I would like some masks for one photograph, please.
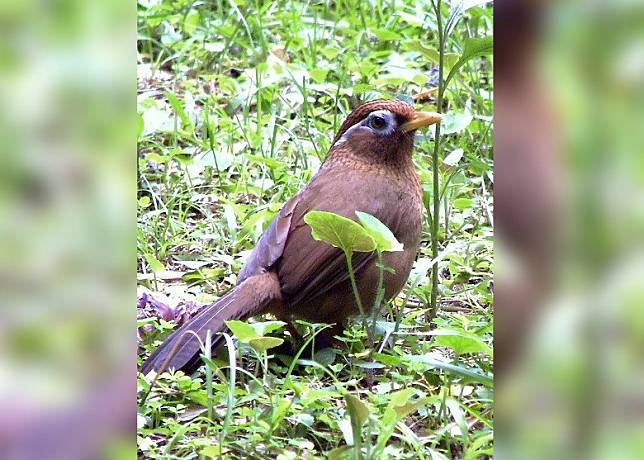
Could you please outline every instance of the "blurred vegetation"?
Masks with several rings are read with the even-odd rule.
[[[516,80],[529,81],[550,113],[548,126],[527,121],[533,134],[523,139],[526,143],[548,139],[550,150],[529,163],[531,174],[539,167],[550,169],[548,179],[530,191],[533,196],[555,197],[547,215],[553,222],[538,229],[554,243],[536,270],[516,265],[520,251],[498,251],[508,241],[500,231],[497,235],[495,291],[529,280],[537,301],[521,299],[526,306],[521,320],[499,327],[500,319],[519,307],[513,302],[502,306],[497,294],[497,338],[510,329],[522,331],[525,352],[508,373],[496,381],[497,438],[494,447],[510,458],[605,458],[634,459],[642,457],[644,426],[641,409],[644,398],[644,237],[644,52],[644,3],[635,1],[595,2],[579,0],[567,2],[552,2],[533,8],[531,46],[521,48],[521,65],[514,66]],[[495,110],[498,115],[512,108],[495,100]],[[507,86],[496,71],[497,94]],[[541,283],[537,271],[547,272],[551,282]],[[497,174],[497,190],[502,196],[509,190],[499,187],[502,175]],[[521,175],[522,164],[505,172]],[[496,126],[503,132],[509,131],[503,121]],[[505,20],[516,25],[516,19],[506,15]],[[518,207],[527,205],[517,195]]]
[[[403,99],[421,109],[436,110],[439,59],[436,15],[430,2],[199,2],[181,1],[138,1],[138,276],[140,295],[152,296],[176,311],[213,301],[229,289],[254,243],[284,202],[306,183],[319,166],[341,121],[358,102],[384,97]],[[439,313],[431,323],[426,321],[430,308],[432,252],[429,225],[425,226],[419,256],[408,285],[379,324],[377,353],[367,360],[365,331],[357,325],[345,335],[346,351],[327,350],[297,365],[265,348],[263,323],[255,323],[257,338],[236,330],[239,352],[214,358],[212,364],[191,377],[178,373],[161,375],[145,400],[150,381],[139,376],[138,444],[141,455],[150,458],[221,455],[226,458],[343,458],[355,455],[361,445],[363,458],[478,458],[492,456],[492,321],[491,298],[492,242],[491,59],[478,56],[459,67],[445,93],[441,110],[448,113],[440,147],[440,207],[438,245]],[[491,6],[472,1],[464,12],[457,4],[442,7],[444,18],[460,19],[445,42],[445,70],[453,68],[469,40],[492,35]],[[426,208],[430,209],[433,193],[431,159],[432,133],[417,136],[415,161],[422,183]],[[146,355],[173,324],[140,309],[141,353]],[[283,337],[281,326],[271,327],[271,337]],[[320,326],[309,325],[309,335]]]

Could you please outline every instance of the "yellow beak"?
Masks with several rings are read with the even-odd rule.
[[[433,112],[416,112],[411,120],[405,123],[400,127],[403,132],[406,132],[418,129],[422,127],[429,126],[433,124],[438,123],[442,120],[443,116],[441,114]]]

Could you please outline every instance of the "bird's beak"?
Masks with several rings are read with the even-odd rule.
[[[416,112],[413,116],[411,120],[405,123],[400,127],[403,132],[408,132],[414,130],[440,122],[443,118],[441,114],[433,112]]]

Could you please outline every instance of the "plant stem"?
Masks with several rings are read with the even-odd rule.
[[[206,382],[207,402],[208,406],[207,408],[208,412],[207,412],[209,420],[213,420],[213,396],[212,385],[213,379],[212,370],[208,361],[205,369],[206,373]],[[205,355],[210,362],[212,353],[212,344],[211,331],[208,329],[205,342]]]
[[[432,257],[435,261],[432,268],[432,288],[431,293],[429,321],[433,320],[437,313],[438,305],[438,240],[440,204],[439,185],[439,164],[440,132],[441,125],[439,123],[435,125],[434,148],[432,153],[433,177],[433,191],[432,195],[433,203],[433,210],[431,234],[432,238]],[[437,112],[441,113],[442,109],[444,87],[443,75],[444,59],[444,45],[445,37],[442,23],[441,8],[441,0],[437,0],[434,5],[436,13],[438,33],[439,49],[439,85],[437,101]]]
[[[372,345],[373,343],[373,338],[372,333],[369,327],[368,327],[364,313],[364,309],[361,300],[359,291],[357,285],[353,268],[352,263],[352,252],[349,250],[344,250],[346,258],[349,275],[353,291],[356,301],[362,320],[363,327],[366,329],[369,340]]]
[[[377,252],[378,283],[377,285],[376,296],[373,307],[372,322],[372,329],[375,330],[376,322],[377,318],[380,314],[382,305],[382,301],[384,297],[384,290],[383,286],[384,276],[384,270],[383,257],[381,252]]]

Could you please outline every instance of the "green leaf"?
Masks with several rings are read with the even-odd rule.
[[[370,252],[375,250],[376,244],[374,240],[367,232],[364,228],[354,221],[345,217],[330,212],[320,211],[310,211],[305,215],[304,220],[312,229],[312,237],[316,240],[325,242],[335,247],[342,249],[345,253],[352,252]]]
[[[198,10],[192,10],[185,19],[184,24],[184,31],[188,34],[192,35],[196,31],[200,24],[201,20],[201,17]]]
[[[445,114],[441,123],[441,133],[445,135],[458,133],[462,131],[467,128],[472,121],[474,117],[469,113],[462,113],[450,112]]]
[[[154,256],[150,254],[147,254],[144,256],[151,270],[155,273],[159,273],[165,271],[165,266]]]
[[[345,397],[349,414],[351,418],[353,424],[354,424],[361,429],[362,425],[367,419],[369,412],[367,405],[364,403],[357,397],[350,394],[346,394]]]
[[[324,83],[326,80],[327,75],[330,69],[326,68],[314,68],[316,69],[311,69],[310,74],[311,77],[315,82],[320,83]]]
[[[373,359],[382,363],[388,366],[396,366],[400,365],[401,361],[400,357],[391,355],[388,355],[380,353],[373,353],[372,358],[373,356]]]
[[[277,426],[284,418],[287,414],[289,409],[293,403],[293,401],[284,397],[277,406],[278,407],[273,406],[271,417],[271,422],[272,426]]]
[[[144,131],[145,126],[144,119],[141,113],[137,113],[137,138],[141,137]]]
[[[477,459],[491,455],[492,450],[490,447],[493,442],[493,434],[489,433],[490,434],[485,434],[475,439],[468,447],[464,457],[465,460],[473,460]]]
[[[258,336],[263,336],[281,328],[287,323],[280,321],[266,321],[264,322],[255,322],[251,324],[252,328],[257,332]]]
[[[404,42],[403,45],[407,48],[419,52],[431,63],[438,63],[439,59],[439,52],[434,48],[427,47],[424,42],[422,42],[419,40]]]
[[[172,93],[166,90],[165,95],[168,101],[175,112],[180,119],[182,123],[182,127],[187,130],[191,132],[193,131],[193,125],[185,111],[182,102]]]
[[[475,57],[491,54],[493,50],[493,43],[492,36],[486,36],[484,37],[476,37],[467,39],[464,44],[463,51],[460,57],[451,69],[447,77],[444,82],[444,86],[446,87],[455,74],[458,69],[471,59]]]
[[[261,337],[257,338],[253,338],[248,341],[248,344],[254,349],[259,352],[263,352],[267,350],[281,345],[284,341],[283,339],[274,337]]]
[[[246,322],[237,320],[231,320],[229,321],[225,321],[225,323],[230,330],[237,339],[242,342],[246,343],[251,340],[259,337],[256,331],[251,325]]]
[[[459,61],[466,61],[474,57],[492,54],[493,48],[493,41],[492,36],[486,36],[484,37],[475,37],[465,40],[464,50]]]
[[[376,245],[376,251],[381,252],[389,251],[394,252],[403,251],[403,244],[399,242],[387,226],[375,217],[367,213],[359,211],[355,211],[356,216],[357,216],[366,232],[372,237]]]
[[[468,209],[472,208],[473,200],[469,198],[458,198],[454,200],[453,205],[455,209],[462,210]]]
[[[484,343],[482,339],[475,335],[467,332],[448,329],[439,329],[430,332],[430,334],[435,336],[434,345],[437,346],[443,346],[451,349],[458,355],[473,353],[484,353],[492,357],[492,350],[490,346]]]
[[[346,393],[345,398],[347,404],[347,408],[350,418],[353,440],[353,444],[359,449],[361,442],[362,427],[365,421],[367,420],[369,413],[368,407],[357,397]]]
[[[151,200],[149,196],[147,195],[145,195],[140,198],[139,197],[138,203],[139,207],[140,207],[144,209],[148,208],[151,204]]]
[[[404,22],[406,22],[411,25],[417,27],[422,27],[423,23],[423,19],[422,15],[415,15],[406,13],[402,11],[397,11],[395,14],[401,18]]]
[[[384,41],[398,41],[402,39],[401,35],[391,30],[385,29],[376,29],[378,30],[373,30],[373,33],[379,40]]]
[[[480,373],[470,368],[458,365],[447,363],[425,355],[407,355],[406,358],[413,362],[423,363],[428,366],[429,369],[434,368],[443,370],[450,373],[464,377],[472,381],[481,383],[487,386],[493,386],[493,381],[492,377]]]
[[[415,410],[428,402],[428,398],[421,397],[414,400],[411,399],[417,391],[412,388],[408,388],[392,393],[391,393],[388,405],[380,421],[380,432],[377,441],[376,453],[381,454],[386,444],[391,437],[398,421],[402,419]]]
[[[226,170],[235,162],[235,156],[222,149],[219,149],[214,151],[207,151],[196,155],[192,158],[192,162],[189,164],[188,169],[191,177],[197,177],[205,171],[209,167],[218,172]]]
[[[160,155],[160,154],[153,152],[150,153],[145,156],[146,161],[150,161],[159,164],[163,164],[167,162],[171,158],[168,156]]]
[[[464,151],[462,148],[458,148],[453,151],[449,154],[443,159],[443,164],[444,164],[449,167],[453,167],[457,165],[463,157]]]
[[[453,418],[460,430],[462,435],[466,435],[468,432],[468,427],[464,412],[461,407],[458,401],[454,398],[448,397],[450,398],[446,398],[446,405]]]

